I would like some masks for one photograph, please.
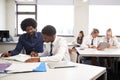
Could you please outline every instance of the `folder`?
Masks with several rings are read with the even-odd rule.
[[[41,64],[32,71],[34,72],[46,72],[46,67],[45,62],[41,62]]]
[[[0,73],[4,73],[6,68],[10,66],[12,64],[10,63],[0,63]]]
[[[6,69],[4,69],[8,72],[6,73],[18,73],[31,72],[46,72],[47,71],[46,68],[45,62],[41,62],[37,63],[14,63]]]

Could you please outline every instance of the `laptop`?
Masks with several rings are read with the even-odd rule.
[[[75,63],[65,61],[61,61],[59,62],[50,62],[47,64],[49,68],[53,69],[62,68],[69,68],[77,66],[74,64]]]

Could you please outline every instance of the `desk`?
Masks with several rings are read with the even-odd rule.
[[[0,80],[9,80],[7,79],[12,80],[95,80],[102,75],[106,73],[106,68],[102,67],[93,66],[89,65],[74,63],[76,66],[77,67],[69,68],[65,68],[53,69],[49,69],[47,66],[47,72],[33,72],[27,73],[11,74],[6,75],[8,76],[0,77]],[[0,62],[2,61],[3,62],[1,59]],[[106,76],[105,79],[107,79]],[[1,73],[0,75],[2,75]]]
[[[116,49],[106,49],[102,51],[95,49],[88,48],[83,50],[80,50],[80,48],[76,48],[78,52],[80,55],[80,56],[87,57],[120,57],[120,48]]]

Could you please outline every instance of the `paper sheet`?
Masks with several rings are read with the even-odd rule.
[[[37,67],[42,63],[13,63],[11,66],[6,69],[5,70],[9,73],[22,72],[32,72],[35,68],[36,70],[36,66]]]

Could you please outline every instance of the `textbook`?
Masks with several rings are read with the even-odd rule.
[[[7,73],[18,73],[31,72],[46,72],[46,67],[45,62],[38,62],[34,63],[12,63],[9,67],[5,69]]]
[[[20,54],[18,55],[7,57],[3,58],[7,60],[12,60],[17,61],[24,62],[28,59],[32,57],[29,55],[24,54]]]

